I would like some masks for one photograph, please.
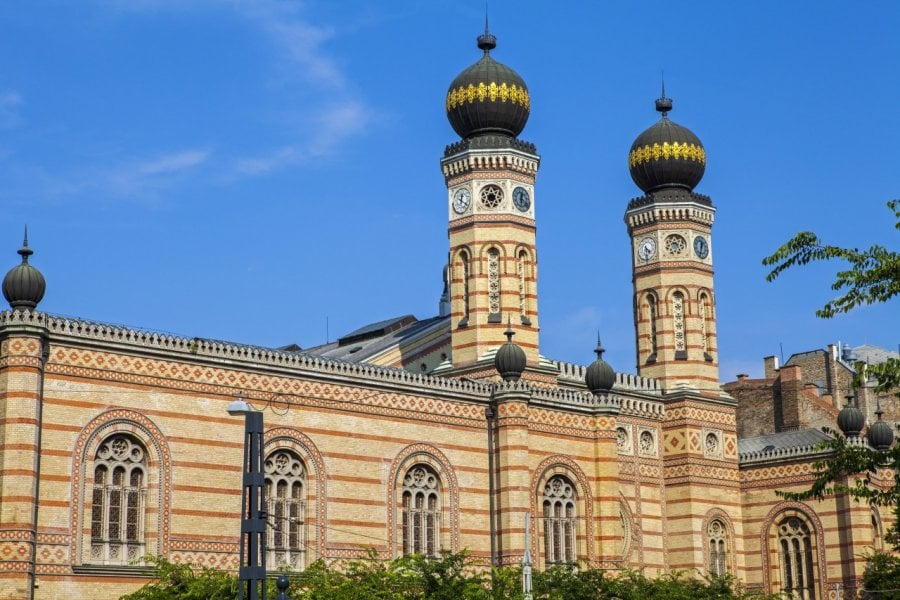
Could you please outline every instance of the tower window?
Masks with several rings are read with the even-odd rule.
[[[684,295],[680,292],[675,292],[672,297],[673,327],[675,344],[676,358],[686,358],[686,336],[684,318]]]
[[[285,567],[295,570],[303,568],[306,545],[306,502],[305,498],[306,482],[306,469],[299,457],[287,450],[279,450],[268,456],[264,467],[268,515],[274,526],[267,528],[268,563],[276,568]]]
[[[655,360],[658,349],[657,322],[657,298],[652,294],[648,294],[647,298],[648,308],[648,313],[650,332],[650,355],[647,360]]]
[[[495,185],[485,185],[480,192],[480,198],[482,206],[487,209],[494,209],[498,208],[503,200],[504,195],[502,189]]]
[[[573,563],[577,560],[575,549],[577,520],[576,515],[576,499],[574,487],[568,479],[560,475],[556,475],[549,480],[545,486],[543,494],[543,510],[545,559],[548,564]]]
[[[463,307],[461,320],[467,320],[470,312],[470,262],[468,253],[464,250],[459,253],[460,261],[460,276],[462,284],[462,299]]]
[[[528,273],[528,254],[523,250],[518,253],[518,260],[519,296],[519,306],[522,324],[530,325],[530,321],[527,315],[528,309],[528,302],[527,298],[528,290],[528,283],[527,279]]]
[[[500,298],[500,253],[496,248],[492,248],[487,251],[488,273],[489,320],[491,315],[499,316],[501,307]]]

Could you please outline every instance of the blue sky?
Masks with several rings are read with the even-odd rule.
[[[484,23],[482,1],[133,0],[64,2],[22,1],[0,3],[0,254],[12,268],[26,222],[37,265],[48,279],[45,311],[161,331],[264,345],[316,345],[334,337],[373,321],[411,312],[421,319],[436,313],[447,249],[445,190],[438,163],[444,147],[457,139],[443,114],[444,95],[453,77],[480,57],[474,42]],[[616,370],[634,372],[630,247],[623,219],[625,207],[639,192],[627,174],[626,155],[634,138],[658,118],[653,108],[663,70],[674,121],[692,129],[707,147],[707,171],[696,191],[710,195],[719,212],[713,232],[721,377],[728,381],[740,372],[760,375],[762,356],[810,350],[836,341],[898,348],[900,315],[896,301],[823,322],[812,313],[834,294],[828,287],[837,265],[807,268],[766,284],[761,259],[799,230],[813,230],[832,243],[863,247],[876,242],[897,250],[897,233],[884,203],[899,196],[900,3],[726,2],[557,3],[493,0],[490,7],[496,59],[518,70],[530,88],[533,114],[521,137],[535,143],[543,160],[536,191],[542,353],[553,358],[588,363],[598,328]]]

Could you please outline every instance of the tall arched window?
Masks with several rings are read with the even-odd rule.
[[[460,263],[460,271],[459,275],[462,283],[462,320],[467,320],[470,312],[470,258],[467,251],[463,250],[459,253]]]
[[[655,359],[658,349],[657,322],[657,298],[653,293],[647,295],[649,325],[650,331],[650,358]]]
[[[686,358],[686,344],[684,314],[684,295],[680,292],[675,292],[672,296],[672,303],[673,325],[676,358]]]
[[[807,523],[795,516],[790,516],[779,523],[777,533],[782,579],[782,592],[791,597],[800,598],[804,600],[815,600],[815,582],[811,533]]]
[[[517,262],[517,267],[519,283],[519,307],[521,319],[523,323],[528,320],[527,313],[527,258],[527,254],[523,249],[518,253]]]
[[[714,519],[709,522],[707,529],[707,539],[709,554],[709,575],[724,576],[727,571],[727,529],[724,523],[719,519]]]
[[[305,567],[306,533],[306,467],[298,456],[289,450],[280,449],[267,456],[264,467],[268,518],[272,525],[267,530],[267,562],[272,568],[287,567],[296,571]]]
[[[91,561],[104,564],[127,564],[139,560],[145,553],[144,531],[145,505],[147,490],[147,471],[146,450],[136,439],[124,434],[116,434],[103,441],[98,448],[95,458],[91,516]]]
[[[423,465],[415,465],[404,475],[402,497],[402,534],[404,554],[419,554],[431,557],[439,556],[440,517],[441,503],[440,479],[430,467]]]
[[[709,344],[708,323],[709,316],[708,311],[709,302],[708,297],[705,293],[700,293],[698,300],[698,310],[700,322],[702,347],[705,356],[709,356],[709,352],[710,348]]]
[[[487,252],[488,292],[488,299],[489,303],[488,310],[488,321],[500,321],[501,305],[500,274],[500,252],[495,248],[490,248]]]
[[[576,496],[574,487],[568,479],[560,475],[556,475],[547,481],[543,493],[544,546],[546,564],[573,563],[577,560],[576,545],[577,533]]]

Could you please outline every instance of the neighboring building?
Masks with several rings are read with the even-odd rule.
[[[440,164],[445,177],[450,259],[438,316],[420,321],[407,316],[371,324],[322,347],[270,349],[199,338],[184,338],[56,317],[36,310],[46,287],[26,248],[2,285],[13,310],[0,313],[0,598],[111,598],[147,583],[146,553],[227,570],[237,565],[243,420],[226,415],[226,406],[240,393],[265,412],[270,566],[301,569],[316,559],[344,561],[374,549],[380,557],[467,549],[481,563],[517,564],[524,550],[525,518],[532,518],[532,552],[538,567],[575,561],[598,567],[734,574],[748,586],[820,599],[836,585],[851,589],[862,574],[864,550],[878,546],[887,515],[841,497],[820,503],[785,502],[774,492],[808,487],[820,433],[800,430],[802,415],[770,437],[738,441],[737,401],[719,386],[711,199],[693,191],[705,171],[705,150],[696,135],[667,118],[673,103],[663,95],[656,103],[662,119],[638,136],[629,153],[630,173],[644,194],[628,202],[625,214],[633,261],[637,374],[615,373],[601,355],[588,367],[549,360],[540,354],[535,206],[540,158],[534,145],[518,139],[530,112],[529,90],[515,71],[493,60],[495,38],[487,32],[477,40],[484,56],[454,79],[446,98],[446,114],[461,139],[447,146]],[[835,416],[835,405],[798,386],[793,398],[817,397],[815,419]]]

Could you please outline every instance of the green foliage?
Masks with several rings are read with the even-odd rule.
[[[233,575],[207,568],[196,570],[189,565],[172,563],[163,558],[153,557],[146,557],[145,560],[153,565],[156,581],[149,583],[133,593],[123,596],[120,600],[235,600],[237,593],[237,580]]]
[[[863,588],[868,591],[863,594],[862,599],[867,600],[897,598],[900,594],[900,557],[881,552],[866,556],[867,564],[863,576]]]
[[[826,304],[815,313],[822,318],[829,318],[839,313],[845,313],[859,306],[880,302],[885,302],[900,293],[900,255],[876,244],[863,251],[824,244],[813,232],[800,232],[763,261],[764,266],[775,266],[765,278],[769,281],[776,279],[782,272],[792,267],[817,261],[842,260],[849,263],[849,269],[838,271],[832,289],[844,294]],[[887,204],[897,220],[895,227],[900,231],[900,200],[892,200]]]
[[[340,570],[318,560],[301,573],[292,574],[289,595],[293,600],[523,600],[520,568],[503,568],[487,571],[482,567],[473,565],[465,553],[445,554],[439,559],[429,559],[416,555],[386,561],[378,559],[373,550],[365,558],[352,562]],[[764,597],[738,592],[732,577],[701,579],[691,578],[680,572],[653,578],[645,577],[640,571],[626,570],[616,575],[597,569],[554,567],[544,572],[534,572],[534,600],[756,600]],[[174,564],[164,559],[151,559],[157,580],[120,600],[234,600],[237,593],[237,581],[234,575],[207,569],[194,570],[188,565]],[[267,593],[272,600],[278,596],[271,580]]]

